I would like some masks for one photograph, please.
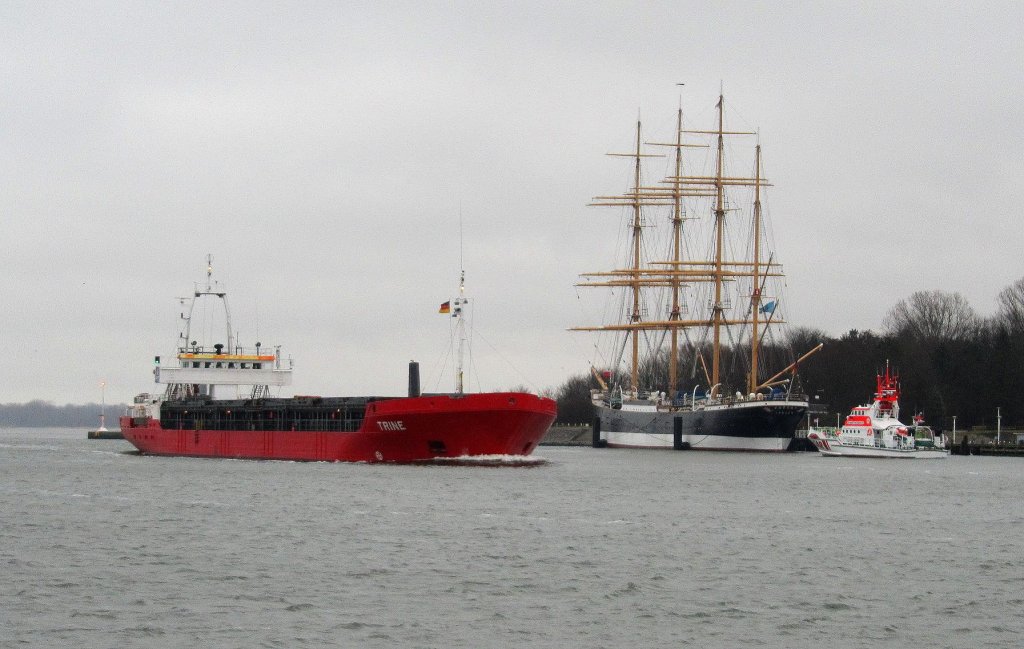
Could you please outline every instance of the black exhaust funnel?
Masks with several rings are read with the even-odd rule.
[[[417,397],[421,395],[420,387],[419,366],[418,362],[414,361],[410,361],[409,366],[408,393],[408,397]]]

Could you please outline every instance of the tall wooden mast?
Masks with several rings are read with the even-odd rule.
[[[641,288],[640,278],[642,226],[640,185],[641,181],[641,123],[638,119],[636,131],[635,164],[634,183],[632,242],[633,247],[632,266],[633,274],[631,323],[638,323],[641,318],[640,308]],[[635,329],[631,332],[631,343],[632,347],[630,385],[633,392],[637,391],[639,382],[639,330]]]
[[[712,347],[712,369],[709,378],[712,388],[721,382],[721,333],[723,327],[733,324],[744,324],[744,321],[730,321],[725,317],[723,301],[723,282],[737,275],[747,275],[750,271],[734,271],[745,266],[749,266],[749,262],[734,262],[725,260],[725,190],[725,186],[761,186],[761,178],[729,177],[725,175],[724,164],[724,140],[726,135],[754,135],[752,132],[724,131],[724,95],[720,94],[717,106],[718,127],[716,131],[686,131],[690,133],[702,133],[716,136],[717,140],[715,175],[710,178],[688,177],[687,181],[699,185],[703,184],[713,189],[715,198],[714,216],[715,224],[714,257],[710,274],[713,285],[712,313],[710,320],[713,334]]]
[[[753,393],[758,386],[759,336],[759,318],[761,306],[761,299],[762,281],[760,275],[760,243],[761,209],[760,197],[761,149],[759,142],[755,150],[755,194],[753,210],[753,258],[751,308],[752,313],[751,354],[751,364],[748,382],[748,393]]]
[[[643,220],[642,207],[650,205],[667,205],[664,201],[642,190],[641,158],[662,156],[643,153],[641,147],[642,123],[637,120],[634,152],[628,153],[609,153],[610,156],[629,157],[634,158],[634,171],[633,188],[627,193],[616,196],[598,196],[591,205],[620,207],[629,206],[632,210],[630,264],[629,268],[612,272],[624,280],[631,291],[631,302],[628,323],[622,326],[630,333],[631,350],[630,369],[630,390],[636,392],[639,388],[639,333],[644,329],[642,303],[642,289],[648,285],[645,276],[646,272],[642,264],[642,240]],[[608,286],[624,285],[617,281],[613,283],[600,284]]]
[[[723,314],[722,297],[722,273],[725,215],[723,175],[724,150],[723,113],[724,97],[720,95],[718,105],[718,125],[715,188],[716,192],[715,219],[715,260],[713,318],[713,350],[711,382],[713,387],[720,383],[720,360],[721,354],[720,343]]]
[[[672,216],[672,239],[669,264],[674,271],[678,271],[683,261],[683,224],[685,217],[683,198],[709,195],[701,189],[686,184],[687,178],[683,176],[683,148],[707,148],[706,144],[692,144],[683,142],[683,113],[681,105],[677,112],[676,140],[670,143],[648,142],[647,144],[655,146],[672,146],[675,150],[675,174],[662,181],[670,187],[644,188],[648,196],[655,197],[671,196],[673,209]],[[671,297],[671,306],[668,318],[671,325],[667,327],[670,333],[670,347],[668,361],[669,382],[667,387],[670,394],[674,393],[678,386],[679,346],[678,335],[683,325],[680,299],[681,289],[684,288],[683,277],[679,272],[667,272]]]
[[[683,198],[708,195],[698,188],[688,186],[683,175],[683,149],[692,147],[697,148],[707,148],[705,144],[687,144],[683,142],[683,112],[681,106],[677,112],[676,140],[672,143],[647,143],[658,146],[672,146],[675,150],[675,174],[663,182],[669,184],[673,207],[672,220],[671,268],[678,271],[683,261],[683,223],[685,219]],[[681,326],[670,326],[670,348],[668,362],[669,380],[668,389],[671,394],[678,388],[679,344],[678,337]],[[671,309],[668,318],[670,322],[681,323],[682,315],[680,300],[681,289],[684,287],[682,275],[677,272],[668,274],[671,293]],[[665,188],[649,188],[650,196],[665,196]]]
[[[677,265],[681,260],[683,211],[682,210],[682,195],[680,179],[682,175],[682,110],[681,105],[677,112],[675,171],[676,180],[673,184],[673,210],[672,225],[673,241],[672,246],[673,250],[672,261]],[[669,393],[673,395],[678,388],[678,328],[673,326],[670,330],[669,375]],[[681,320],[680,297],[680,278],[674,274],[671,279],[671,309],[668,320],[675,321]]]

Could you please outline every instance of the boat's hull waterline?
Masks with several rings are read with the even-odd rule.
[[[555,401],[526,393],[485,393],[454,395],[435,395],[368,400],[360,427],[355,430],[312,430],[284,425],[257,426],[250,423],[248,428],[203,428],[198,424],[185,428],[178,419],[170,426],[156,418],[122,417],[121,426],[125,438],[144,454],[156,455],[271,460],[413,463],[472,456],[525,456],[531,453],[546,433],[556,414]],[[281,410],[263,407],[259,412],[269,416]]]
[[[595,437],[604,445],[614,448],[645,448],[781,452],[788,450],[797,428],[807,411],[808,403],[799,401],[782,401],[776,402],[753,401],[744,403],[705,407],[694,410],[656,410],[653,406],[646,409],[615,409],[602,405],[596,406],[599,430]]]

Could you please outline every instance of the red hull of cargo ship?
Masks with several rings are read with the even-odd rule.
[[[481,393],[477,394],[439,395],[375,400],[368,402],[361,427],[353,431],[273,430],[218,430],[164,427],[157,418],[122,417],[121,426],[123,436],[143,453],[154,455],[277,460],[377,462],[409,463],[430,461],[438,459],[493,455],[530,455],[546,433],[556,414],[556,404],[553,400],[525,393]]]

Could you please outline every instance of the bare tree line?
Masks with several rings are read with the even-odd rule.
[[[14,403],[0,404],[0,427],[73,427],[98,428],[100,415],[104,408],[101,404],[94,403],[77,405],[71,404],[60,406],[41,400],[35,400],[20,404]],[[107,428],[117,428],[117,417],[128,407],[123,404],[106,404],[105,409]]]

